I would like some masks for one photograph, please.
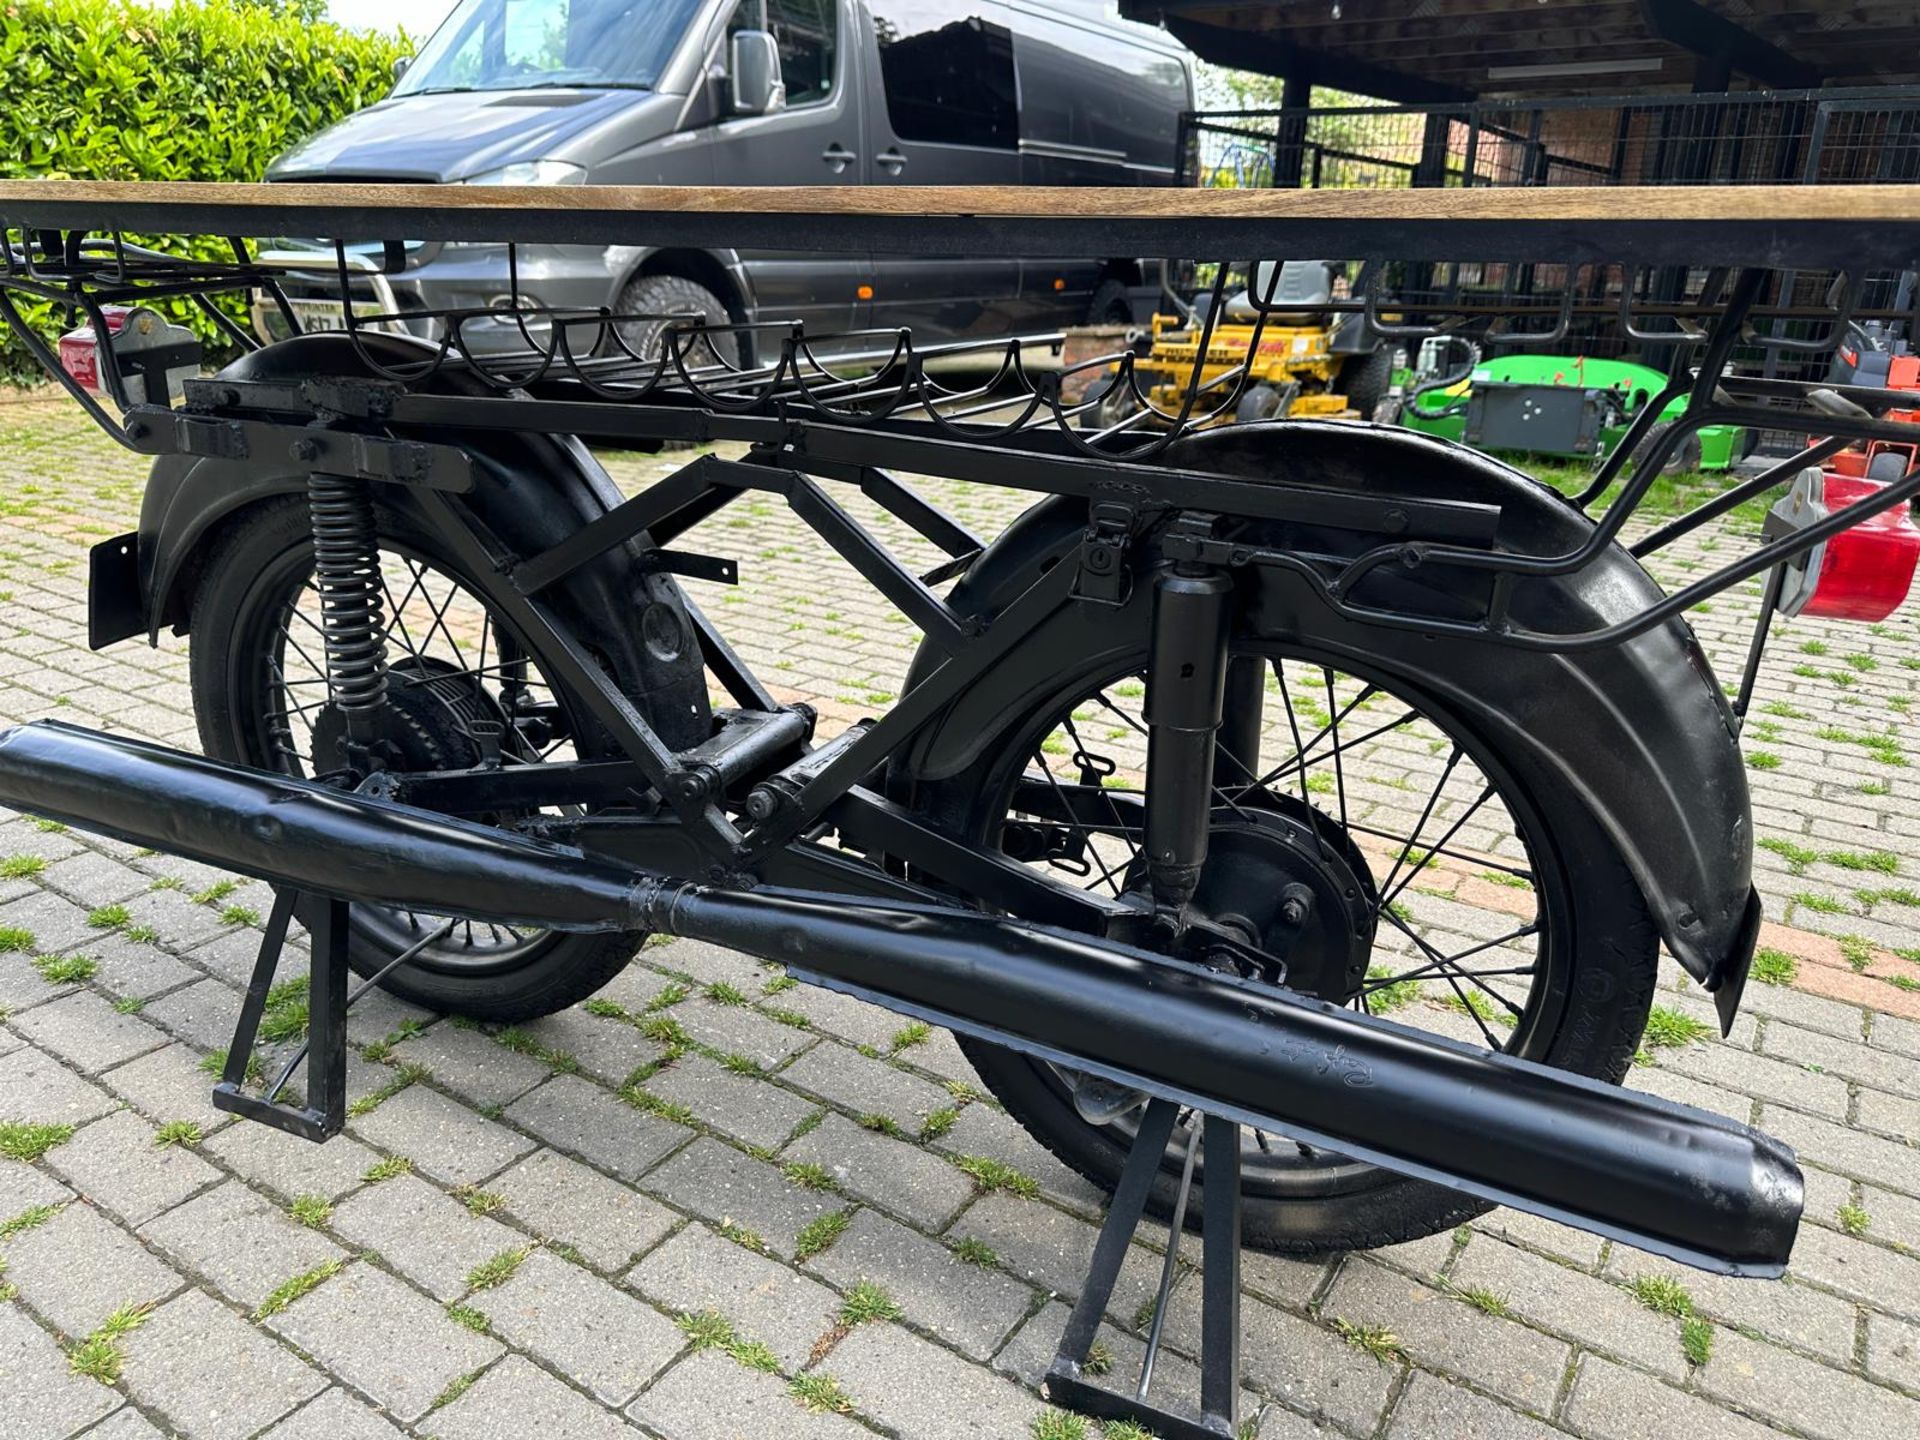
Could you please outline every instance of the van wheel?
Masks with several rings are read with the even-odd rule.
[[[1098,284],[1089,304],[1086,321],[1087,325],[1131,324],[1134,318],[1132,305],[1127,286],[1119,279],[1109,278]]]
[[[656,317],[618,322],[621,339],[638,354],[649,359],[657,355],[669,327],[688,317],[710,326],[730,326],[734,321],[722,299],[697,282],[675,275],[646,275],[631,281],[622,289],[616,306],[617,314]],[[741,356],[741,337],[737,332],[710,334],[697,341],[679,341],[679,352],[689,372],[717,364],[739,365]]]

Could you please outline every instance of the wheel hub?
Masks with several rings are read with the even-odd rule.
[[[501,724],[500,712],[473,677],[444,662],[425,657],[410,656],[389,668],[386,702],[377,738],[391,768],[407,774],[473,767],[481,760],[480,748],[474,737],[475,725]],[[324,770],[338,763],[345,732],[344,718],[336,705],[328,703],[316,717],[313,742],[316,764]]]
[[[1364,982],[1374,939],[1376,887],[1366,861],[1339,824],[1299,800],[1276,796],[1269,809],[1215,808],[1207,858],[1190,908],[1198,915],[1286,962],[1285,987],[1338,1004],[1350,1002]]]

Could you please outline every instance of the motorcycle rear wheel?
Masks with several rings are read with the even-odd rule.
[[[473,721],[508,722],[501,749],[508,762],[535,763],[551,755],[610,759],[610,741],[576,715],[570,696],[545,680],[539,658],[486,601],[487,580],[464,573],[444,543],[408,516],[382,506],[377,510],[388,628],[389,734],[404,770],[451,769],[475,763]],[[330,768],[325,682],[311,573],[311,527],[305,497],[290,497],[253,506],[227,525],[201,570],[191,615],[190,681],[204,751],[216,759],[308,777]],[[646,938],[643,933],[573,934],[463,921],[382,982],[387,991],[433,1010],[513,1023],[555,1013],[594,994],[624,968]],[[357,973],[370,976],[438,926],[441,918],[396,908],[355,904],[351,912],[349,962]],[[508,675],[519,675],[526,693],[552,709],[557,744],[539,744],[540,728],[516,723],[503,695]],[[601,646],[606,662],[623,681],[621,653]]]

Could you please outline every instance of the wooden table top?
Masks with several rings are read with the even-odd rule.
[[[1707,186],[1342,190],[957,186],[658,187],[152,183],[30,180],[0,182],[0,219],[16,227],[262,236],[303,235],[347,240],[422,239],[546,243],[734,245],[789,249],[923,253],[1127,254],[1241,258],[1271,254],[1348,258],[1592,260],[1627,254],[1650,263],[1672,263],[1683,252],[1699,263],[1910,264],[1920,258],[1920,185]]]

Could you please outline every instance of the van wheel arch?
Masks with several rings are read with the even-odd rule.
[[[613,292],[616,297],[635,281],[655,276],[675,276],[697,283],[720,299],[736,323],[748,323],[752,317],[751,296],[745,292],[737,262],[731,264],[714,252],[689,249],[664,249],[651,252],[622,277]]]

